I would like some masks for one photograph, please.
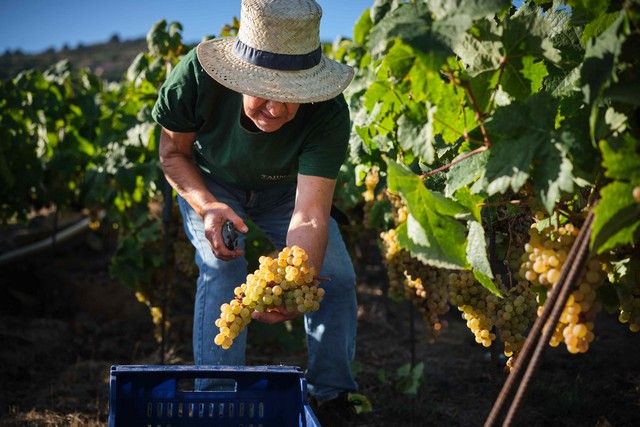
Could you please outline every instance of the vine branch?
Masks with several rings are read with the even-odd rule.
[[[466,159],[473,156],[485,151],[490,147],[486,145],[477,148],[476,149],[466,153],[455,159],[448,164],[442,166],[430,171],[423,173],[420,177],[421,179],[425,179],[431,176],[436,174],[447,170]]]

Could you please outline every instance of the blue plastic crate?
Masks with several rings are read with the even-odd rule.
[[[277,366],[244,367],[216,366],[148,365],[115,365],[111,367],[109,405],[109,427],[140,426],[151,427],[186,426],[263,427],[316,426],[320,425],[307,401],[306,381],[301,370],[297,367]],[[193,391],[192,382],[196,379],[224,379],[225,385],[221,391]]]

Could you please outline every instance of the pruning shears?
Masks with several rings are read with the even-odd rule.
[[[225,246],[230,250],[235,250],[238,245],[238,231],[230,220],[228,220],[223,224],[222,231],[222,235]]]

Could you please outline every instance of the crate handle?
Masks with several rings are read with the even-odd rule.
[[[234,393],[238,391],[238,382],[232,378],[216,378],[205,377],[201,378],[185,378],[179,379],[176,385],[177,391],[182,392],[197,393],[201,392],[205,393],[216,392],[225,392],[227,393],[232,392]],[[206,389],[201,390],[195,389],[195,382],[197,381],[206,382]]]

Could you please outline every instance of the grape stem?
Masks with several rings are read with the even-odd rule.
[[[520,205],[527,206],[528,204],[529,203],[525,200],[519,199],[516,199],[512,200],[508,200],[492,202],[480,203],[477,205],[480,207],[493,207],[507,205]]]

